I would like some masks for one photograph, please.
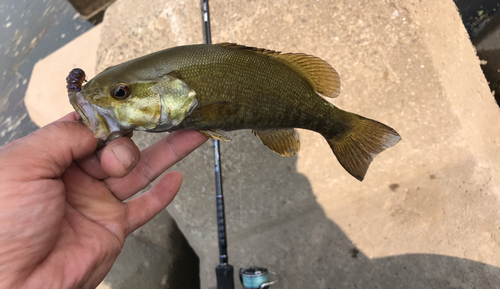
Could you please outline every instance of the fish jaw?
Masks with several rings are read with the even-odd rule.
[[[69,96],[70,102],[74,108],[82,118],[85,124],[99,141],[99,147],[103,146],[112,140],[121,136],[129,132],[131,130],[123,130],[114,120],[112,116],[110,116],[108,111],[102,108],[93,105],[88,101],[86,100],[81,91],[70,91]]]
[[[70,91],[69,96],[70,102],[75,110],[81,117],[86,126],[94,133],[95,133],[97,125],[96,122],[96,118],[95,113],[90,103],[83,97],[79,91]]]

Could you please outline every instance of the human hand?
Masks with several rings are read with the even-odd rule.
[[[83,123],[77,122],[78,114],[71,113],[54,123],[48,125],[23,138],[17,140],[0,149],[0,288],[95,288],[106,275],[119,253],[128,235],[151,219],[171,202],[179,189],[182,181],[182,173],[171,172],[161,177],[149,191],[134,199],[123,202],[145,187],[167,169],[205,142],[207,138],[196,131],[182,131],[173,133],[141,152],[130,138],[124,137],[114,140],[101,150],[96,152],[97,140]]]

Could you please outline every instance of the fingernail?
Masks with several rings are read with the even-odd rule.
[[[113,148],[112,149],[112,150],[115,155],[122,163],[126,168],[128,168],[132,165],[135,160],[134,155],[131,150],[127,147],[122,145],[120,145]]]

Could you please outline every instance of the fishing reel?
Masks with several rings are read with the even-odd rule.
[[[240,268],[239,272],[240,280],[245,289],[269,289],[273,285],[279,281],[279,275],[273,271],[269,271],[267,268],[250,266],[252,267],[245,269]],[[274,280],[270,280],[269,275],[272,275]]]

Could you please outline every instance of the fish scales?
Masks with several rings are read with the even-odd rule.
[[[187,129],[196,129],[212,138],[224,140],[229,139],[223,131],[248,129],[273,151],[284,156],[293,156],[299,149],[299,140],[294,128],[302,128],[315,131],[324,136],[342,166],[359,181],[363,179],[370,163],[376,155],[399,141],[400,137],[395,130],[381,123],[341,110],[321,97],[336,97],[340,92],[340,81],[337,72],[326,62],[316,57],[303,54],[283,54],[275,51],[248,47],[235,44],[224,43],[213,45],[195,45],[175,47],[161,51],[106,69],[81,88],[83,70],[74,69],[67,78],[69,100],[102,145],[132,130],[142,130],[154,132]]]
[[[225,130],[230,130],[246,128],[260,129],[286,127],[304,128],[318,131],[322,128],[329,127],[322,118],[318,118],[316,114],[328,114],[331,108],[325,100],[319,97],[311,98],[306,96],[316,95],[307,81],[297,73],[285,65],[265,55],[249,52],[242,54],[229,49],[228,53],[214,54],[214,63],[202,66],[189,66],[176,69],[175,73],[197,92],[197,98],[201,106],[222,101],[237,102],[240,108],[238,112],[228,118],[215,116],[215,119],[192,120],[189,116],[177,127],[182,129],[215,127]],[[269,74],[275,76],[270,78]],[[240,81],[245,78],[245,82]]]

